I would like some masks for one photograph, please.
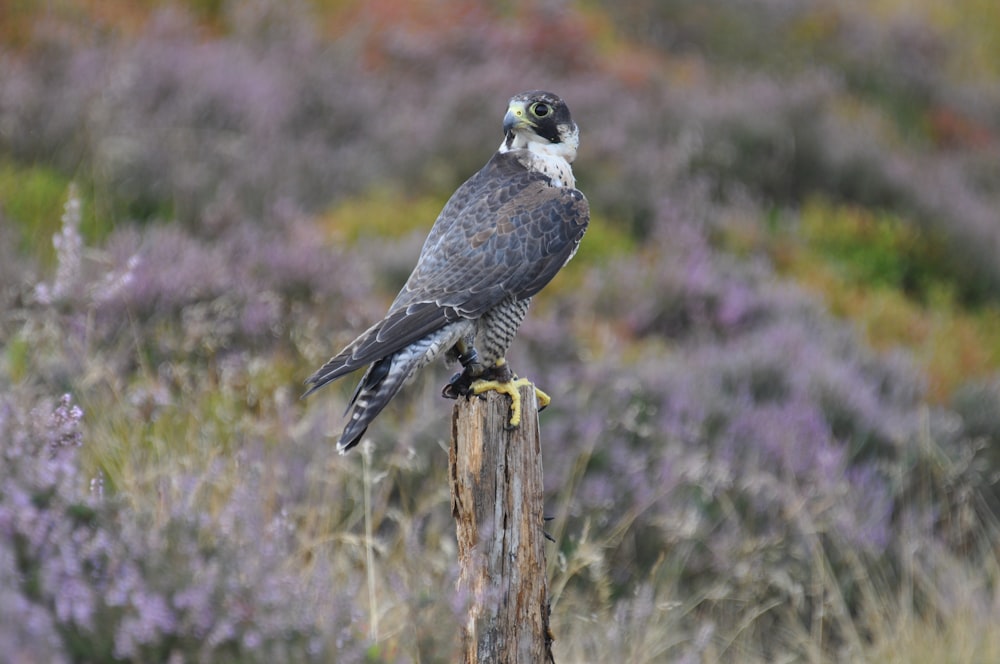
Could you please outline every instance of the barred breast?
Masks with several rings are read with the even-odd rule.
[[[518,300],[510,297],[488,311],[479,319],[475,344],[479,352],[481,363],[488,368],[494,366],[497,360],[504,357],[515,335],[527,312],[531,298]]]

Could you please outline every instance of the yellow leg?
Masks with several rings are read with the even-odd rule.
[[[522,406],[519,388],[526,385],[533,387],[540,410],[549,405],[551,401],[549,395],[535,387],[527,378],[506,381],[490,380],[481,380],[474,382],[471,386],[472,394],[479,395],[487,391],[496,391],[508,395],[511,399],[511,417],[508,424],[512,427],[520,426],[522,414]]]

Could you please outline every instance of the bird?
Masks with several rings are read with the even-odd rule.
[[[521,407],[518,387],[531,382],[516,377],[504,358],[532,300],[576,253],[589,223],[589,202],[577,187],[571,166],[579,147],[579,130],[562,98],[550,92],[534,89],[511,97],[502,123],[503,141],[487,163],[456,190],[436,219],[422,247],[416,266],[382,320],[370,327],[308,378],[305,397],[332,381],[367,366],[344,415],[350,414],[336,446],[341,455],[357,445],[373,420],[417,372],[441,356],[462,366],[442,390],[442,395],[453,400],[495,390],[511,396],[510,428],[520,425]],[[549,405],[549,396],[535,388],[539,406]]]

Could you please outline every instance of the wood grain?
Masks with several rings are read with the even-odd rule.
[[[510,398],[494,392],[485,393],[485,398],[459,399],[454,410],[452,443],[449,457],[453,514],[456,520],[459,567],[459,591],[468,603],[462,638],[463,663],[475,664],[552,662],[543,526],[543,474],[536,401],[532,387],[521,387],[523,410],[521,426],[509,430]]]

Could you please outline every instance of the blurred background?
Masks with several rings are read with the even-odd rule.
[[[349,379],[301,402],[302,380],[382,314],[414,265],[422,240],[445,201],[495,150],[508,97],[525,89],[550,89],[566,99],[582,132],[576,175],[594,216],[578,256],[537,299],[509,355],[513,367],[554,396],[541,421],[546,476],[552,621],[558,662],[1000,662],[998,479],[1000,452],[1000,16],[991,0],[554,0],[548,1],[390,0],[0,0],[0,615],[0,649],[11,662],[451,662],[466,600],[455,593],[455,547],[446,473],[451,404],[437,396],[451,369],[429,368],[374,422],[362,451],[339,458],[333,448],[353,386]]]

